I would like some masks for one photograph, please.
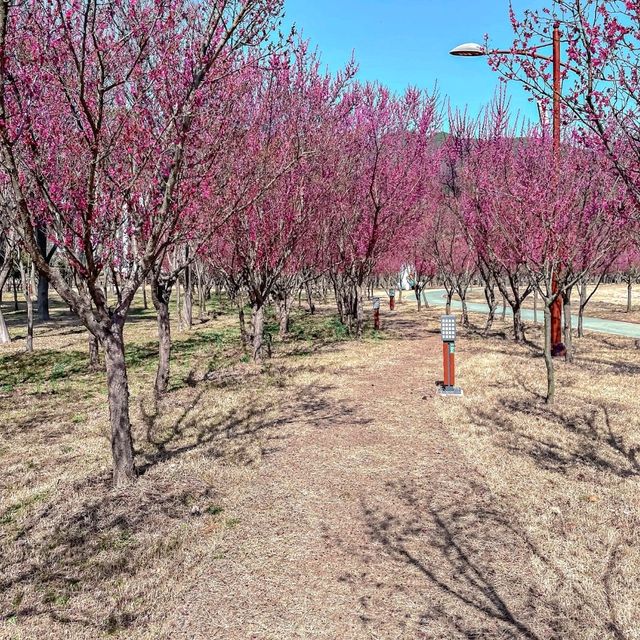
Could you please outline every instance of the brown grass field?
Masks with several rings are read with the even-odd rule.
[[[495,334],[484,340],[473,327],[462,331],[457,348],[458,381],[466,395],[460,399],[438,397],[435,382],[442,377],[438,311],[400,303],[395,314],[383,309],[383,330],[358,342],[347,340],[328,306],[312,317],[297,309],[289,340],[274,343],[274,357],[261,368],[246,363],[233,313],[216,301],[217,316],[187,332],[175,331],[171,390],[156,408],[150,398],[157,353],[153,313],[136,309],[127,330],[132,412],[140,478],[134,487],[114,492],[109,485],[108,411],[103,375],[87,371],[86,333],[59,307],[54,322],[37,327],[34,354],[24,354],[24,321],[5,306],[14,342],[0,351],[1,502],[0,507],[0,639],[141,639],[499,639],[636,640],[640,635],[640,353],[629,340],[592,334],[576,341],[576,363],[557,362],[558,392],[555,407],[544,405],[545,376],[538,329],[530,328],[526,345],[511,343],[507,325],[497,322]]]

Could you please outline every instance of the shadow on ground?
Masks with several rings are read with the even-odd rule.
[[[385,502],[362,499],[362,516],[371,545],[365,558],[366,572],[358,575],[346,574],[340,579],[351,584],[360,597],[362,624],[371,632],[382,627],[403,637],[446,638],[505,638],[535,640],[554,638],[581,640],[585,637],[585,625],[597,621],[598,637],[619,640],[627,638],[617,622],[610,584],[621,559],[612,554],[602,578],[602,589],[609,604],[604,608],[591,602],[535,543],[507,508],[503,508],[482,486],[468,480],[462,494],[451,495],[445,486],[427,486],[408,481],[389,484]],[[372,570],[372,564],[381,560],[385,556],[392,564],[386,567],[382,578]],[[406,612],[399,605],[405,602]]]

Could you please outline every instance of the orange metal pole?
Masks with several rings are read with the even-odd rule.
[[[448,343],[444,342],[442,343],[443,349],[443,362],[444,378],[443,382],[445,387],[451,386],[450,385],[449,357],[449,350]]]
[[[449,355],[449,368],[450,386],[455,386],[455,354],[450,352]]]
[[[555,22],[553,30],[553,148],[556,161],[559,157],[561,138],[561,86],[560,59],[561,53],[559,24]],[[562,299],[558,296],[551,307],[551,335],[552,353],[559,356],[564,350],[564,346],[562,343]],[[552,291],[556,295],[558,291],[558,286],[556,274],[553,274]]]

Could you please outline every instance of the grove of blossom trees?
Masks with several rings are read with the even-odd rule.
[[[179,315],[187,330],[193,322],[193,296],[196,291],[201,315],[213,286],[226,293],[237,306],[242,339],[250,359],[259,363],[271,354],[265,330],[266,308],[275,306],[281,336],[287,336],[292,300],[304,292],[312,314],[318,289],[335,294],[336,312],[350,334],[359,339],[365,330],[367,289],[382,278],[409,268],[418,300],[427,283],[443,285],[449,305],[455,295],[463,301],[463,323],[469,324],[465,298],[471,285],[481,284],[490,308],[485,333],[491,329],[499,292],[513,311],[513,338],[520,342],[526,338],[520,311],[526,298],[535,293],[544,305],[547,402],[554,402],[555,387],[550,335],[550,307],[559,296],[564,301],[567,360],[572,361],[571,292],[578,291],[580,318],[597,284],[617,273],[631,286],[640,272],[638,214],[640,187],[637,124],[638,55],[630,43],[640,41],[639,11],[632,2],[560,2],[574,75],[564,138],[558,154],[545,127],[517,126],[502,95],[476,120],[443,106],[439,96],[413,88],[397,96],[381,85],[358,82],[355,62],[330,75],[305,41],[278,33],[283,3],[276,0],[213,0],[205,4],[183,0],[70,0],[0,3],[0,151],[1,157],[0,291],[16,263],[22,270],[25,291],[44,297],[48,282],[86,327],[93,367],[103,352],[110,412],[114,486],[128,484],[136,478],[123,328],[136,295],[149,284],[158,322],[159,351],[155,398],[168,391],[171,353],[170,300],[182,291]],[[549,87],[545,62],[539,68],[504,54],[491,62],[543,98]],[[547,31],[550,14],[528,13],[522,21],[513,16],[519,50]],[[11,339],[0,314],[0,344]]]

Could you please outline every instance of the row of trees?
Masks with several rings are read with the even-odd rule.
[[[154,392],[159,396],[168,389],[171,343],[169,304],[172,294],[183,292],[180,304],[185,325],[191,325],[196,291],[201,314],[211,288],[223,289],[236,302],[243,339],[256,363],[269,355],[264,336],[265,306],[275,304],[282,334],[286,333],[292,300],[303,291],[313,312],[313,288],[332,288],[341,321],[356,338],[363,334],[366,290],[373,281],[411,264],[418,294],[434,278],[464,302],[472,280],[481,278],[494,318],[497,289],[513,308],[515,340],[525,339],[519,311],[525,298],[536,291],[545,308],[548,400],[554,393],[548,311],[559,295],[570,310],[571,293],[578,285],[584,307],[588,283],[616,269],[629,274],[637,265],[636,196],[594,131],[583,128],[568,136],[557,155],[545,129],[514,127],[502,96],[476,122],[452,110],[445,119],[438,96],[412,89],[397,97],[381,86],[356,82],[353,61],[334,76],[324,71],[315,52],[297,38],[280,34],[281,2],[273,0],[218,0],[205,4],[184,0],[99,3],[95,0],[29,1],[15,5],[0,1],[0,150],[2,155],[3,269],[19,254],[25,292],[34,296],[36,275],[41,298],[49,282],[89,331],[92,360],[103,350],[107,378],[115,486],[133,481],[135,473],[123,331],[136,292],[147,281],[158,320],[159,361]]]

